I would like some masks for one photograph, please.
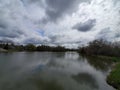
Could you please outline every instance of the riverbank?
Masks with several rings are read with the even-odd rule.
[[[96,55],[92,55],[93,58],[98,58],[102,61],[105,60],[109,61],[113,63],[112,68],[112,70],[109,75],[108,75],[106,80],[108,84],[112,86],[118,90],[120,90],[120,57],[114,57],[106,56]],[[89,56],[88,55],[88,57],[89,57]]]
[[[107,80],[106,80],[108,84],[112,86],[118,90],[120,90],[120,57],[113,57],[105,56],[101,56],[97,55],[99,56],[95,56],[93,57],[97,57],[101,59],[102,60],[103,59],[112,61],[114,64],[112,70],[108,76],[107,75]]]
[[[113,62],[114,64],[112,70],[108,76],[107,75],[107,80],[106,80],[108,84],[112,86],[118,90],[120,90],[120,57],[116,57],[102,56],[94,56],[102,59],[104,58],[105,60],[109,60]]]
[[[120,90],[120,62],[118,63],[114,66],[112,71],[110,73],[107,78],[107,83],[109,84],[118,90]]]

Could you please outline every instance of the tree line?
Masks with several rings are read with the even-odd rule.
[[[75,51],[75,49],[69,49],[62,46],[51,46],[41,45],[37,46],[33,44],[21,45],[15,45],[12,43],[1,43],[0,46],[0,48],[2,48],[9,51],[47,51],[60,52],[71,51]]]
[[[112,56],[119,57],[120,55],[120,43],[116,43],[118,42],[114,43],[116,42],[112,43],[104,40],[95,40],[91,42],[87,45],[89,46],[81,47],[79,48],[78,52],[82,54],[89,55],[97,55],[108,56]]]
[[[59,52],[72,51],[76,51],[81,54],[88,55],[95,55],[110,56],[115,56],[119,57],[120,55],[120,43],[111,43],[104,40],[95,40],[91,42],[90,42],[87,46],[81,47],[77,49],[69,49],[62,46],[58,46],[54,47],[56,46],[51,46],[41,45],[37,46],[33,44],[21,45],[15,45],[12,43],[0,43],[0,48],[2,48],[9,51],[9,50],[14,51],[46,51]]]

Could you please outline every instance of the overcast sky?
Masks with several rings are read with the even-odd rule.
[[[85,44],[93,40],[98,39],[103,39],[111,41],[120,41],[120,0],[0,0],[0,40],[3,40],[12,41],[15,43],[25,44],[30,43],[36,44],[57,45],[62,45],[67,47],[71,47],[75,48],[83,44]]]

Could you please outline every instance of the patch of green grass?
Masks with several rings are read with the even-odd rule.
[[[119,62],[120,62],[120,57],[114,57],[106,56],[98,55],[94,55],[91,57],[96,58],[103,60],[109,61],[114,63]],[[87,57],[88,57],[88,56],[87,55]]]
[[[110,59],[114,62],[120,62],[120,57],[111,57]]]
[[[111,72],[109,76],[107,78],[107,82],[111,85],[119,90],[120,90],[120,63],[118,63]]]

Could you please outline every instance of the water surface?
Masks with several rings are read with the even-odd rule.
[[[12,53],[0,53],[0,90],[114,90],[113,88],[106,83],[106,77],[111,69],[111,62],[108,62],[108,61],[95,58],[88,58],[80,56],[78,53],[72,52],[61,53],[45,52],[16,52]]]

